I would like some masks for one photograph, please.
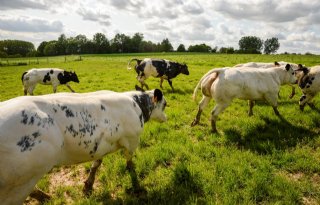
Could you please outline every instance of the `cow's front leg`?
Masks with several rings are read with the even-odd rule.
[[[294,97],[295,93],[295,86],[293,85],[288,85],[292,87],[292,91],[290,96],[288,97],[291,99]]]
[[[84,183],[85,184],[83,189],[83,193],[88,196],[89,195],[92,193],[94,181],[95,181],[95,177],[97,169],[98,169],[102,162],[102,159],[98,159],[100,160],[96,160],[92,165],[90,169],[90,171],[89,175],[87,179]]]
[[[69,89],[70,90],[72,90],[70,91],[74,93],[75,92],[67,82],[66,85]]]
[[[56,93],[57,89],[57,85],[53,85],[53,93]]]
[[[32,192],[31,192],[29,196],[37,200],[42,203],[44,203],[46,201],[51,199],[51,196],[48,194],[44,192],[36,187],[35,188]]]

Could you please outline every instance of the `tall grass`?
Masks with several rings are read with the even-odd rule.
[[[298,108],[299,93],[292,99],[288,98],[292,88],[284,86],[280,90],[279,108],[282,118],[277,117],[270,106],[264,102],[258,102],[254,108],[254,116],[247,117],[248,106],[246,101],[236,100],[220,115],[217,125],[218,133],[212,134],[210,130],[210,112],[215,104],[212,100],[204,111],[199,125],[191,128],[190,125],[197,112],[197,103],[192,101],[191,96],[195,86],[204,73],[214,67],[223,67],[251,61],[269,62],[286,61],[312,66],[320,63],[320,56],[288,55],[236,55],[163,53],[158,54],[96,55],[82,56],[82,61],[56,61],[42,62],[36,65],[0,67],[0,102],[23,94],[22,89],[21,76],[22,72],[32,67],[58,67],[76,71],[80,80],[80,84],[70,83],[77,92],[87,92],[105,89],[117,91],[132,90],[137,83],[135,71],[126,69],[127,62],[132,58],[142,58],[146,57],[163,58],[187,63],[190,71],[190,76],[180,75],[172,81],[176,91],[172,93],[169,85],[165,81],[163,90],[169,106],[165,110],[168,116],[168,122],[160,124],[155,122],[146,123],[139,147],[135,154],[134,161],[138,178],[145,191],[138,194],[132,192],[132,186],[130,176],[126,169],[125,159],[121,151],[106,156],[98,173],[94,192],[88,199],[81,194],[82,183],[90,167],[88,163],[55,169],[47,175],[38,183],[39,187],[52,194],[53,198],[46,204],[192,204],[320,204],[320,133],[319,112],[308,107],[302,113]],[[52,87],[39,85],[35,90],[35,95],[51,93]],[[146,81],[151,88],[159,88],[159,79],[151,78]],[[52,182],[53,176],[61,176],[61,182]],[[60,86],[57,91],[69,92],[66,87]],[[320,109],[320,102],[317,97],[314,104]],[[66,178],[63,169],[72,173]]]

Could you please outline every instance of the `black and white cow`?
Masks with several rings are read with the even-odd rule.
[[[128,168],[133,168],[132,157],[139,143],[141,133],[146,122],[152,120],[163,122],[167,120],[164,110],[166,105],[166,101],[161,91],[157,89],[145,92],[135,91],[120,93],[109,91],[101,91],[89,93],[61,93],[38,96],[22,96],[0,103],[0,198],[1,204],[21,204],[33,189],[38,180],[55,166],[67,165],[96,160],[91,171],[90,176],[85,183],[85,192],[92,190],[95,169],[101,164],[101,159],[106,155],[124,147]]]
[[[70,87],[71,86],[67,83],[71,81],[79,83],[79,80],[75,72],[71,72],[56,68],[42,68],[40,69],[31,69],[23,73],[21,79],[23,84],[24,94],[26,96],[28,92],[31,95],[33,95],[33,91],[38,83],[46,85],[52,85],[53,87],[53,91],[55,94],[57,90],[57,86],[61,84],[66,86],[73,92],[75,91]]]
[[[300,76],[299,77],[298,84],[300,88],[303,93],[299,101],[300,109],[303,111],[306,104],[307,104],[313,109],[315,109],[315,105],[312,102],[312,101],[316,95],[320,92],[320,66],[318,65],[319,66],[314,66],[309,69],[309,68],[301,66],[300,71],[302,71]]]
[[[137,63],[134,68],[137,73],[137,80],[141,83],[142,89],[144,85],[148,89],[149,89],[148,85],[144,82],[147,78],[151,76],[160,78],[160,87],[163,88],[162,85],[164,79],[166,79],[170,85],[172,89],[173,92],[174,90],[172,83],[172,79],[174,78],[181,73],[186,75],[190,75],[189,74],[188,68],[186,64],[182,64],[175,62],[163,59],[156,59],[146,58],[143,60],[135,59],[131,59],[128,63],[128,69],[131,69],[130,63],[135,60]]]

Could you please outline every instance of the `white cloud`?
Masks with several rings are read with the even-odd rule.
[[[56,21],[49,21],[44,19],[38,18],[34,18],[26,16],[14,17],[8,17],[0,16],[0,30],[10,31],[15,32],[33,32],[37,33],[48,32],[62,32],[63,30],[63,23],[60,21],[54,20]]]
[[[107,26],[111,25],[110,18],[110,17],[106,12],[102,12],[98,11],[99,12],[90,9],[86,9],[83,7],[82,7],[78,9],[77,12],[81,17],[82,15],[83,20],[91,21],[99,23],[100,25]]]

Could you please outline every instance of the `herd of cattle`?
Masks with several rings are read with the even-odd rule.
[[[89,194],[92,190],[96,170],[101,165],[103,156],[124,147],[127,164],[127,168],[132,171],[133,167],[132,156],[139,143],[139,136],[143,130],[144,124],[150,120],[165,122],[167,118],[164,112],[166,101],[161,90],[143,91],[143,87],[150,88],[144,81],[151,76],[160,78],[160,88],[164,79],[168,81],[173,92],[172,79],[181,73],[189,76],[187,65],[165,60],[147,58],[143,60],[133,59],[128,62],[128,70],[133,60],[137,62],[134,68],[137,73],[137,79],[141,84],[141,88],[136,86],[137,91],[132,91],[120,93],[111,91],[98,91],[89,93],[60,93],[39,96],[21,96],[0,103],[0,198],[1,204],[22,204],[28,195],[38,197],[38,200],[42,200],[50,196],[38,191],[34,188],[39,179],[55,166],[76,164],[81,162],[94,161],[88,178],[85,182],[84,193]],[[203,95],[199,105],[197,114],[191,125],[193,126],[199,123],[200,117],[204,108],[209,102],[212,97],[216,103],[211,115],[211,124],[213,132],[217,131],[216,122],[219,114],[230,105],[234,98],[249,100],[249,115],[253,114],[254,100],[265,100],[272,106],[276,115],[280,115],[277,106],[277,102],[280,86],[287,84],[292,86],[292,98],[294,94],[294,84],[298,84],[304,95],[299,100],[301,111],[307,103],[313,108],[312,100],[320,88],[320,66],[315,66],[309,69],[300,64],[296,64],[281,62],[273,63],[250,63],[210,70],[200,79],[194,90],[193,96],[194,100],[200,87]],[[70,72],[55,68],[45,68],[43,69],[32,69],[22,74],[22,81],[25,95],[33,95],[33,90],[38,83],[47,85],[51,84],[55,93],[58,85],[63,84],[73,91],[68,82],[80,82],[75,72]]]

